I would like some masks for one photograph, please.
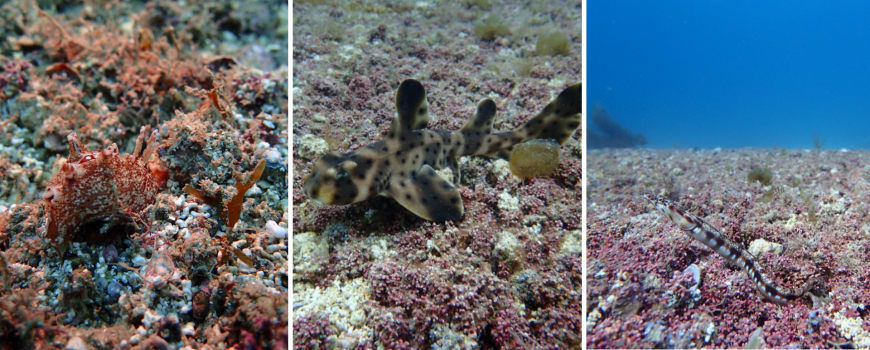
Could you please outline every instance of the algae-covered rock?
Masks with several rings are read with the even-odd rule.
[[[298,153],[301,158],[308,159],[315,159],[327,153],[329,149],[327,141],[321,138],[318,138],[311,134],[306,134],[298,141],[297,146]]]
[[[566,234],[563,237],[561,246],[559,251],[563,254],[572,254],[581,255],[583,247],[582,236],[582,232],[579,230],[575,230],[564,233]]]
[[[519,253],[521,252],[520,247],[520,242],[517,238],[516,235],[509,231],[505,231],[499,234],[499,238],[494,248],[494,251],[501,260],[508,261],[517,259]]]
[[[757,181],[761,183],[762,185],[767,186],[771,184],[773,175],[772,170],[765,168],[758,167],[751,170],[747,177],[750,183]]]
[[[562,55],[566,55],[570,54],[571,50],[570,40],[566,34],[561,32],[556,31],[540,36],[536,43],[536,51],[538,55],[547,55],[551,56]]]
[[[327,261],[328,257],[328,251],[327,240],[320,237],[317,233],[311,232],[304,233],[293,235],[293,255],[294,271],[298,274],[294,274],[294,278],[301,277],[306,274],[312,274],[318,272],[321,268],[323,262]]]
[[[498,37],[501,37],[507,35],[509,30],[507,26],[503,24],[501,18],[494,15],[489,15],[482,21],[474,23],[475,29],[475,35],[486,41],[491,41]]]
[[[755,256],[760,256],[766,252],[771,252],[774,254],[781,254],[784,249],[783,245],[774,242],[770,242],[763,239],[757,239],[752,241],[748,249],[749,252]]]

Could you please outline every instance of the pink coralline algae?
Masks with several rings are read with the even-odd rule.
[[[870,294],[866,287],[867,272],[866,247],[870,246],[867,234],[866,213],[870,197],[867,165],[870,161],[870,154],[862,151],[827,151],[747,150],[594,150],[589,153],[588,243],[587,346],[591,348],[736,348],[745,346],[756,329],[761,328],[762,346],[774,348],[827,348],[837,346],[859,346],[868,341],[866,324],[856,327],[868,314],[861,311]],[[649,193],[666,197],[715,228],[738,249],[752,253],[754,263],[776,287],[802,296],[777,305],[761,296],[757,284],[741,265],[734,265],[657,212],[642,196]],[[772,183],[766,186],[746,178],[751,169],[762,166],[772,170]],[[812,288],[799,294],[807,284]]]
[[[329,323],[329,318],[325,315],[305,315],[294,320],[294,332],[293,337],[295,348],[306,349],[314,349],[325,348],[329,345],[328,338],[333,333]]]
[[[104,219],[110,223],[124,218],[135,221],[141,211],[154,202],[158,187],[157,181],[148,166],[148,159],[156,149],[156,130],[145,141],[151,127],[142,127],[133,154],[124,156],[118,154],[118,146],[114,143],[104,150],[89,151],[79,140],[76,134],[72,133],[68,136],[70,156],[60,167],[60,171],[52,177],[42,197],[47,203],[49,216],[46,237],[55,247],[62,247],[69,243],[76,231],[89,222]]]

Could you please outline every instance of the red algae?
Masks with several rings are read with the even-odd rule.
[[[867,347],[870,337],[860,324],[867,317],[862,301],[868,299],[866,259],[859,258],[869,243],[864,213],[869,201],[866,165],[870,158],[867,151],[831,151],[742,149],[738,150],[620,150],[590,150],[589,159],[588,241],[587,346],[591,348],[744,348],[755,330],[761,327],[762,346],[773,348],[829,348],[835,346]],[[719,230],[727,239],[754,255],[755,266],[762,268],[773,286],[797,292],[807,283],[815,282],[802,298],[779,305],[763,298],[743,268],[730,263],[656,212],[643,198],[644,193],[665,196]],[[771,185],[748,180],[748,173],[759,166],[771,170]]]
[[[287,5],[247,1],[244,7],[224,0],[197,0],[180,3],[155,0],[138,3],[111,1],[73,5],[60,1],[32,2],[7,0],[0,8],[0,108],[0,348],[63,348],[114,349],[289,348],[288,191],[289,151],[287,57]],[[231,200],[211,206],[182,190],[193,182],[207,195]]]
[[[220,210],[223,220],[227,223],[227,227],[232,229],[238,221],[240,217],[245,194],[251,189],[261,176],[265,168],[266,161],[262,158],[257,164],[246,181],[239,173],[234,174],[236,193],[234,196],[226,201],[223,201],[219,198],[211,197],[206,195],[201,191],[194,188],[187,183],[183,189],[183,191],[194,196],[212,206],[223,206]]]
[[[390,199],[377,197],[349,206],[319,206],[304,196],[303,179],[311,174],[313,161],[330,151],[347,153],[385,138],[395,111],[396,88],[406,79],[417,79],[425,87],[429,105],[429,130],[457,130],[474,114],[479,100],[491,97],[498,108],[493,132],[515,129],[533,117],[564,88],[581,81],[580,4],[549,3],[532,6],[510,1],[484,9],[478,5],[445,1],[396,4],[343,1],[311,2],[294,2],[294,170],[293,177],[294,343],[298,348],[341,347],[408,349],[437,348],[575,348],[581,345],[581,270],[580,265],[581,187],[580,131],[560,148],[564,157],[552,175],[525,181],[512,177],[509,162],[481,157],[460,158],[462,180],[457,186],[465,209],[462,219],[440,223],[428,222],[407,211]],[[545,57],[534,55],[536,36],[556,30],[569,34],[571,53],[565,56]],[[488,42],[474,35],[474,23],[491,15],[498,16],[511,31]]]

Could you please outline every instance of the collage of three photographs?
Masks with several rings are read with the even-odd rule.
[[[870,151],[870,6],[860,2],[715,2],[426,0],[186,1],[12,0],[0,3],[0,349],[319,349],[870,348]]]

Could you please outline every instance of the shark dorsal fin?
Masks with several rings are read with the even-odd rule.
[[[486,134],[490,134],[492,131],[494,118],[497,110],[496,105],[492,100],[488,98],[480,101],[476,112],[462,127],[460,131],[465,132]]]
[[[396,99],[397,117],[393,119],[390,129],[390,135],[403,135],[415,130],[426,128],[429,122],[428,107],[428,103],[426,99],[426,91],[422,84],[418,81],[410,79],[402,82],[397,91]]]

